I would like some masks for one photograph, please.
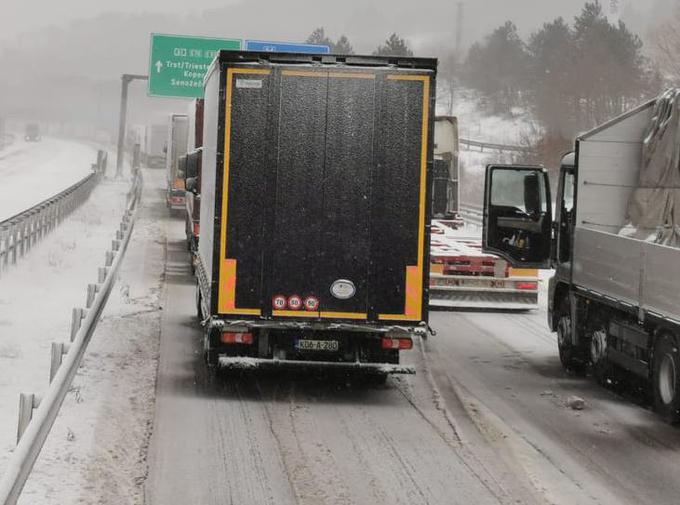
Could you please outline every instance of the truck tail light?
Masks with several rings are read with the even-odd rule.
[[[194,236],[199,236],[200,232],[200,225],[198,222],[194,222],[193,225],[193,232]]]
[[[226,332],[221,334],[221,342],[224,344],[244,344],[249,345],[253,343],[253,333],[244,333]]]
[[[539,285],[535,282],[521,282],[516,284],[516,289],[523,290],[537,290]]]
[[[413,343],[411,338],[396,338],[382,337],[382,349],[387,350],[409,350],[413,348]]]

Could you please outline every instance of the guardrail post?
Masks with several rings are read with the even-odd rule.
[[[117,252],[120,248],[120,241],[116,240],[112,240],[112,251]]]
[[[88,284],[87,290],[86,307],[89,309],[92,305],[96,296],[97,288],[96,284]]]
[[[53,342],[51,345],[50,375],[49,383],[51,383],[58,370],[62,363],[63,355],[67,353],[69,348],[67,344],[61,343],[57,343]]]
[[[40,401],[38,397],[31,393],[21,393],[19,401],[19,414],[17,436],[17,445],[29,424],[32,418],[33,410],[39,406]]]
[[[73,342],[80,328],[82,321],[85,316],[85,311],[81,308],[73,308],[72,313],[71,326],[70,341]]]
[[[105,282],[108,271],[108,267],[99,267],[98,272],[98,282],[99,284],[103,284]]]
[[[108,251],[106,252],[105,261],[105,266],[109,267],[112,265],[114,257],[114,253],[112,251]]]

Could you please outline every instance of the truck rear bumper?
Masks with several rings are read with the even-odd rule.
[[[394,374],[407,374],[412,375],[416,373],[415,367],[411,366],[383,363],[341,362],[317,361],[289,360],[269,359],[246,357],[236,357],[221,355],[218,361],[219,368],[229,370],[292,369],[310,369],[314,368],[319,369],[371,373]]]
[[[429,304],[431,307],[450,308],[477,308],[507,310],[534,310],[538,308],[538,292],[532,291],[512,291],[492,290],[456,289],[439,289],[431,288],[430,293]]]
[[[539,278],[503,278],[472,276],[448,276],[431,274],[430,283],[429,303],[430,307],[455,308],[479,308],[509,310],[530,310],[538,308]]]

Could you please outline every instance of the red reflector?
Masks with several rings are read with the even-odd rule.
[[[409,338],[401,338],[403,339],[399,339],[399,349],[404,350],[409,350],[413,348],[413,343],[411,339]]]
[[[248,345],[253,343],[253,337],[252,333],[240,333],[226,332],[221,334],[221,339],[222,343],[227,344],[248,344]]]
[[[382,349],[386,350],[393,349],[405,350],[409,350],[413,348],[413,341],[409,338],[391,338],[384,337],[382,340]]]
[[[534,282],[521,282],[516,284],[516,288],[522,290],[534,290],[538,289],[538,284]]]
[[[388,350],[386,349],[391,349],[398,348],[398,340],[389,338],[382,338],[382,348]]]

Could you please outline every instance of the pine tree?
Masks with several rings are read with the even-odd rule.
[[[392,33],[385,42],[376,49],[373,54],[375,55],[388,56],[404,56],[409,57],[413,56],[413,52],[409,47],[406,41],[395,33]]]
[[[576,127],[574,123],[574,111],[570,109],[573,103],[571,90],[576,78],[573,71],[576,58],[575,53],[574,38],[570,28],[561,17],[551,23],[547,23],[537,32],[531,35],[527,48],[530,60],[530,86],[533,97],[532,103],[535,115],[539,118],[548,134],[559,137],[569,138],[574,134]]]
[[[333,53],[340,54],[345,54],[349,55],[354,54],[354,50],[348,38],[343,34],[336,42],[332,44],[331,49]]]
[[[326,36],[324,27],[318,27],[309,35],[305,41],[308,44],[325,45],[330,47],[334,46],[332,40]]]
[[[497,112],[506,112],[521,99],[521,94],[527,85],[528,59],[524,43],[519,36],[516,26],[509,21],[495,30],[481,43],[476,43],[470,48],[466,62],[464,72],[465,80],[467,84],[480,90],[490,99]]]

